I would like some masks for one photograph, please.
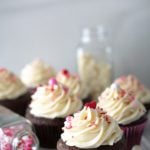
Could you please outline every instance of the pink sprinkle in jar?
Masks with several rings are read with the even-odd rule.
[[[6,110],[0,106],[0,112],[2,111],[2,108],[6,113],[0,113],[0,146],[0,150],[38,150],[39,148],[39,142],[37,138],[31,123],[29,121],[22,117],[11,112],[11,115],[7,115],[9,114],[9,109],[8,112],[6,108]]]

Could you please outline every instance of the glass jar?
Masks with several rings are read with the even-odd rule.
[[[97,99],[97,98],[101,93],[112,81],[112,65],[113,67],[112,60],[112,48],[109,46],[108,41],[108,33],[104,27],[102,26],[96,26],[98,27],[90,28],[84,28],[82,32],[81,41],[77,49],[78,55],[77,59],[79,76],[80,76],[82,83],[82,97],[85,98],[91,95],[92,99],[98,100]]]
[[[38,150],[39,148],[39,142],[33,130],[32,126],[30,122],[24,118],[11,112],[3,107],[0,106],[0,143],[0,150]]]

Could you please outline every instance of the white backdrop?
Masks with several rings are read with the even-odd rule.
[[[76,70],[76,47],[79,43],[80,33],[81,29],[86,26],[94,26],[102,23],[110,27],[111,31],[110,45],[112,45],[114,51],[115,77],[125,73],[134,73],[146,84],[150,86],[150,34],[150,0],[12,0],[0,0],[0,66],[4,66],[18,73],[25,64],[32,61],[34,58],[39,57],[58,69],[66,67],[74,71]]]

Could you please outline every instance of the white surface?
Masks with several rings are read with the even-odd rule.
[[[114,57],[116,76],[125,73],[134,73],[146,84],[150,86],[150,64],[149,60],[150,54],[150,32],[149,28],[150,24],[150,0],[133,0],[135,1],[127,0],[20,0],[1,0],[0,3],[0,66],[4,66],[19,73],[22,67],[36,57],[40,57],[58,69],[66,67],[72,70],[76,70],[76,47],[79,42],[81,28],[85,26],[94,26],[102,23],[108,25],[112,29],[110,42],[115,52]]]

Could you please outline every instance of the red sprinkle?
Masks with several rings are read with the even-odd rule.
[[[107,123],[111,123],[110,119],[108,115],[105,115],[105,120],[106,118]]]
[[[68,77],[70,74],[68,70],[66,69],[64,69],[60,72],[62,72],[62,74]]]
[[[121,98],[122,97],[127,93],[122,89],[120,91]]]
[[[94,100],[90,102],[85,104],[85,107],[87,107],[95,109],[96,107],[96,100],[95,102]]]

